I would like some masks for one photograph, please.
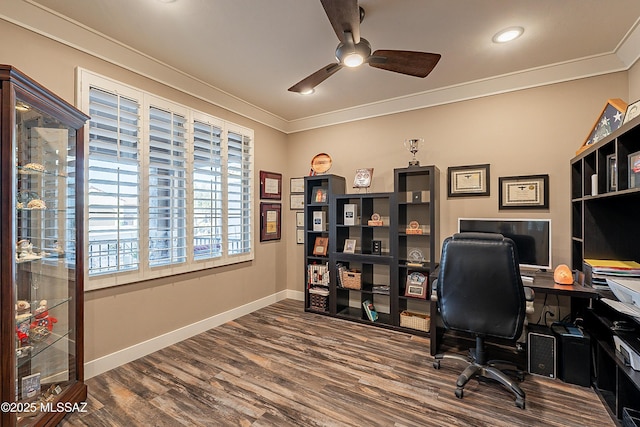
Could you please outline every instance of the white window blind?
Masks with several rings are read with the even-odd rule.
[[[84,288],[89,290],[235,263],[253,259],[253,131],[84,70],[79,69],[80,87],[80,107],[91,116],[84,135],[88,145],[86,153],[86,193],[88,197],[85,228],[86,232],[88,277]]]
[[[251,252],[251,201],[252,197],[251,190],[252,164],[252,142],[250,136],[231,130],[227,134],[227,158],[228,180],[227,186],[228,198],[227,206],[228,228],[228,255],[234,255]]]
[[[207,123],[194,119],[193,128],[193,224],[194,231],[193,236],[193,249],[194,259],[208,259],[220,257],[222,253],[223,227],[223,199],[222,176],[222,130],[220,126]]]
[[[149,256],[150,266],[156,266],[182,263],[186,262],[186,234],[187,230],[186,205],[186,117],[155,107],[149,107],[149,147],[148,154],[149,166],[148,170],[149,232]]]
[[[139,268],[139,161],[138,157],[140,106],[136,100],[91,87],[89,91],[89,112],[91,119],[89,123],[88,184],[88,240],[88,267],[90,275],[135,270]]]

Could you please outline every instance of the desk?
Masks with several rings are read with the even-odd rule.
[[[571,311],[572,320],[578,317],[584,317],[587,308],[591,305],[591,300],[599,298],[599,292],[591,287],[582,286],[576,283],[572,285],[561,285],[554,282],[552,272],[539,272],[534,274],[534,279],[533,283],[525,283],[524,286],[531,288],[537,294],[561,295],[570,297]],[[430,352],[432,356],[438,353],[438,349],[442,341],[445,330],[439,318],[437,302],[432,300],[430,306],[431,325],[430,342]]]

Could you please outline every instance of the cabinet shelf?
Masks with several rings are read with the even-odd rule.
[[[328,310],[321,313],[370,325],[395,329],[414,334],[429,336],[427,332],[400,326],[400,313],[409,309],[414,311],[421,310],[427,314],[430,306],[422,300],[404,297],[407,275],[415,271],[420,271],[428,277],[437,265],[439,257],[439,170],[434,166],[394,169],[394,192],[384,193],[361,193],[345,194],[345,179],[334,175],[305,177],[305,200],[310,201],[318,186],[327,190],[328,203],[310,203],[305,206],[305,223],[309,227],[312,223],[313,213],[321,209],[327,216],[327,232],[322,232],[322,236],[329,236],[328,252],[330,277],[328,303]],[[360,290],[338,287],[337,265],[360,273]],[[319,258],[312,256],[313,242],[317,234],[308,231],[305,235],[305,265]],[[378,311],[379,319],[374,322],[369,321],[362,306],[366,299],[385,312]],[[407,266],[409,253],[424,254],[425,263],[422,267]],[[421,234],[406,233],[406,227],[415,220],[426,230]],[[356,240],[356,253],[346,253],[342,250],[347,240]],[[309,292],[305,292],[305,310],[316,312],[310,305]],[[382,219],[383,225],[368,225],[371,217]],[[406,201],[410,193],[415,202]]]
[[[58,403],[77,403],[86,399],[87,391],[83,376],[84,358],[83,256],[84,214],[84,126],[89,117],[11,66],[0,65],[0,79],[2,83],[0,124],[3,155],[0,162],[1,188],[0,217],[6,221],[0,243],[3,250],[3,266],[0,272],[0,380],[0,401],[18,404],[28,402],[22,387],[30,386],[24,378],[39,378],[40,386],[29,399],[37,399],[51,387],[61,390],[56,398]],[[57,425],[65,413],[41,412],[27,419],[7,411],[0,414],[0,424],[4,427]],[[49,318],[37,319],[37,310],[44,299]],[[18,301],[27,301],[30,305],[27,312],[18,314]],[[41,200],[47,208],[40,208],[34,203],[27,205],[34,200]],[[16,108],[19,104],[27,108]]]

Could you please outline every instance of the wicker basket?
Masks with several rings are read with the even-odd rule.
[[[430,317],[425,314],[407,311],[402,311],[400,314],[400,326],[413,329],[429,332],[430,328]]]
[[[312,310],[321,311],[328,311],[328,296],[317,294],[310,294],[310,307]]]
[[[361,289],[361,272],[355,271],[343,271],[342,276],[342,284],[344,288],[353,289],[357,290]]]

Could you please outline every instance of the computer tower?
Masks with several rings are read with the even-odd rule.
[[[560,324],[551,328],[558,342],[558,378],[568,383],[589,387],[591,384],[591,353],[590,336],[586,332],[579,330],[573,333]]]
[[[556,357],[557,353],[556,346],[556,338],[548,328],[539,328],[531,329],[528,335],[528,372],[532,374],[543,376],[549,378],[556,378]]]

